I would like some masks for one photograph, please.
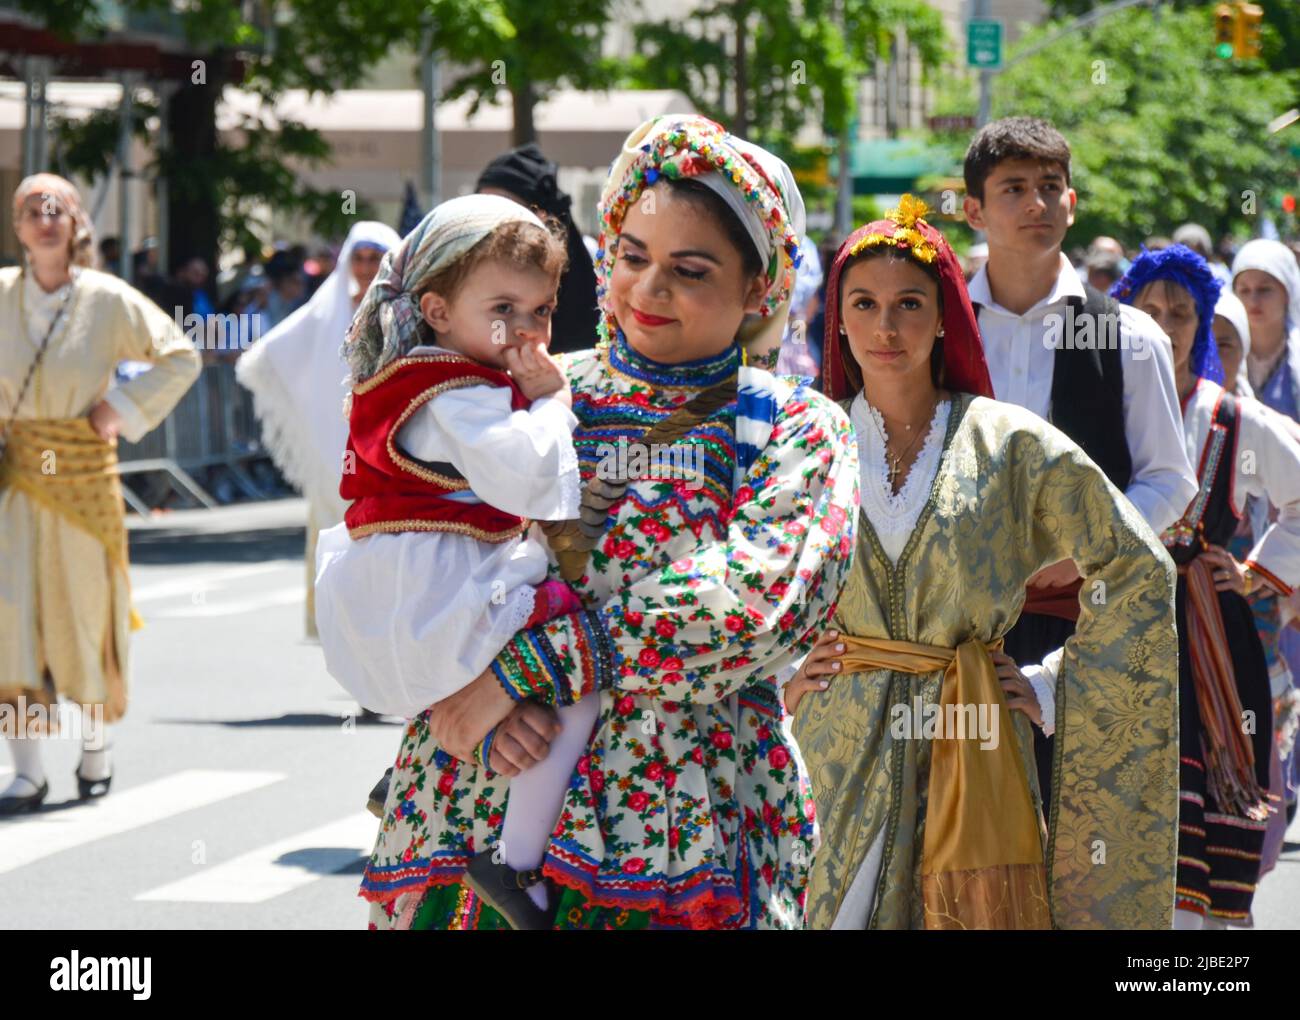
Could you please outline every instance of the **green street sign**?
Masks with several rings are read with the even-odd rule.
[[[968,22],[967,42],[967,56],[968,66],[981,69],[1000,69],[1003,62],[1003,23],[999,20],[985,19],[977,20],[973,19]]]

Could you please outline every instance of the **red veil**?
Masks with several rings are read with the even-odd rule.
[[[937,265],[943,305],[943,330],[944,384],[949,390],[993,398],[993,392],[976,320],[959,261],[941,233],[921,218],[927,210],[923,202],[904,194],[897,209],[888,210],[887,217],[855,230],[840,247],[831,266],[827,287],[823,362],[826,393],[837,401],[854,395],[843,370],[842,352],[849,350],[840,333],[840,281],[846,262],[865,247],[891,245],[925,263]]]

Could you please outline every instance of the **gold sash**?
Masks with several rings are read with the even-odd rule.
[[[115,445],[100,439],[87,418],[83,418],[13,420],[0,468],[0,490],[10,487],[25,494],[30,500],[94,537],[104,548],[112,565],[128,573],[128,551]],[[132,607],[129,616],[132,630],[139,629],[144,623]]]
[[[1001,735],[1017,731],[1004,699],[990,652],[1001,648],[1001,640],[989,646],[973,638],[953,650],[911,642],[843,636],[842,674],[882,669],[916,675],[944,671],[939,719],[955,719],[946,706],[989,706],[998,713],[998,740],[995,747],[983,749],[979,739],[968,734],[962,739],[948,733],[933,740],[921,871],[926,929],[1051,929],[1043,846],[1045,831],[1027,781],[1025,761],[1015,744],[1019,738],[1003,739]]]

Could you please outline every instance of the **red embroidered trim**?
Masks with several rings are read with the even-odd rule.
[[[1284,597],[1290,597],[1293,593],[1294,589],[1281,580],[1281,579],[1252,559],[1247,559],[1244,565],[1249,568],[1254,572],[1262,576],[1278,589]]]

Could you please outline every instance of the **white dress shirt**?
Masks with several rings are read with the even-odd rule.
[[[1239,397],[1236,463],[1230,494],[1233,509],[1239,518],[1245,511],[1248,497],[1252,496],[1276,508],[1276,517],[1263,528],[1245,562],[1274,581],[1286,596],[1300,583],[1300,447],[1287,428],[1277,420],[1280,416],[1255,400]],[[1211,380],[1201,379],[1188,399],[1185,415],[1186,449],[1199,465],[1204,456],[1222,389]]]
[[[1120,305],[1120,339],[1123,374],[1124,427],[1133,470],[1126,495],[1157,534],[1179,519],[1197,491],[1194,470],[1187,457],[1169,339],[1149,315],[1129,305]],[[1052,386],[1056,352],[1049,336],[1049,316],[1065,316],[1068,299],[1086,297],[1083,285],[1068,259],[1061,254],[1059,275],[1050,293],[1021,316],[996,303],[989,288],[987,267],[982,268],[968,284],[971,301],[980,305],[979,326],[996,399],[1018,404],[1050,421]]]

